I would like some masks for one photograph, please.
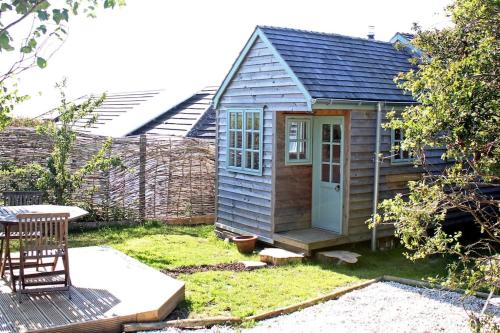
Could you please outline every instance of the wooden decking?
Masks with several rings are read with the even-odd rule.
[[[7,283],[1,279],[0,286],[0,332],[121,332],[123,323],[142,321],[155,321],[164,319],[184,297],[184,283],[169,277],[113,249],[105,247],[71,248],[69,252],[71,278],[73,284],[71,301],[66,292],[57,292],[27,296],[23,294],[23,302],[19,303],[16,295],[12,293]]]
[[[310,255],[313,250],[315,250],[332,246],[338,245],[338,240],[343,237],[335,233],[317,228],[308,228],[306,229],[301,229],[281,232],[279,233],[275,233],[273,237],[278,246],[288,247],[304,251],[306,255]]]
[[[273,237],[276,246],[282,247],[288,249],[298,251],[303,251],[307,256],[311,255],[313,251],[350,243],[365,241],[371,239],[371,232],[362,233],[348,236],[344,235],[340,235],[326,230],[315,228],[309,228],[305,229],[301,229],[274,233]],[[384,229],[378,231],[377,236],[381,237],[393,235],[393,229]]]

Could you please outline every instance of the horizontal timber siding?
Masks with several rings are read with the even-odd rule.
[[[365,222],[371,217],[373,206],[374,155],[376,140],[376,111],[364,110],[351,110],[351,144],[350,189],[349,202],[350,200],[348,231],[349,235],[365,233],[370,232]],[[390,130],[381,129],[381,152],[383,156],[380,166],[379,201],[392,197],[398,193],[404,193],[408,191],[407,181],[419,179],[423,173],[427,171],[410,164],[391,164],[391,135]],[[444,151],[436,149],[427,152],[427,160],[434,172],[442,170],[446,163],[439,158]],[[384,113],[382,122],[386,122],[386,118]]]
[[[304,96],[290,76],[264,42],[257,39],[240,66],[229,85],[221,96],[219,106],[217,122],[217,164],[217,221],[220,225],[257,235],[263,240],[271,241],[273,229],[272,223],[273,209],[272,199],[273,191],[273,143],[274,138],[273,121],[275,111],[307,111],[308,107]],[[226,119],[227,111],[234,108],[264,108],[263,159],[263,172],[262,176],[249,175],[226,170],[227,147],[226,132]]]

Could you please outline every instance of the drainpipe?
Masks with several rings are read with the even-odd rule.
[[[377,208],[379,191],[379,182],[380,160],[379,156],[380,154],[381,128],[381,123],[383,103],[378,101],[377,106],[376,131],[376,140],[375,153],[374,177],[373,200],[373,208],[372,217],[374,223],[375,221],[375,216],[377,212]],[[377,251],[377,229],[375,224],[372,229],[372,234],[371,247],[372,251]]]

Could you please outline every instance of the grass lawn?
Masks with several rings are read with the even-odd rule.
[[[297,303],[326,293],[339,286],[384,275],[393,275],[407,278],[418,279],[444,274],[445,260],[441,259],[427,260],[414,263],[404,258],[401,248],[385,252],[372,253],[367,246],[357,245],[353,250],[363,255],[355,266],[339,266],[323,265],[313,260],[309,260],[302,264],[277,267],[247,272],[214,271],[180,275],[178,278],[186,282],[186,300],[181,304],[178,314],[191,318],[226,315],[246,316]],[[213,226],[168,226],[156,223],[151,223],[144,226],[112,228],[70,234],[70,246],[75,247],[97,245],[109,245],[157,269],[193,265],[225,263],[256,259],[258,256],[246,256],[239,254],[233,244],[229,244],[215,237]]]

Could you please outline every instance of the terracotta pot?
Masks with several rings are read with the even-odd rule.
[[[254,251],[257,238],[256,236],[237,236],[232,238],[232,240],[236,245],[239,252],[243,254],[249,254],[253,252]]]

